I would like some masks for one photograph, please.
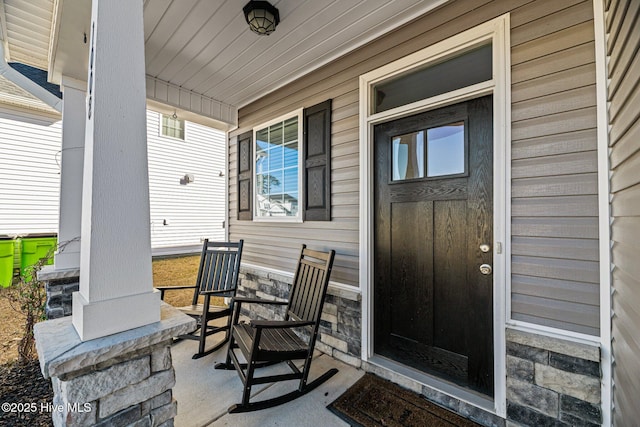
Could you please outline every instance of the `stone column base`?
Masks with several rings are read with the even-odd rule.
[[[79,290],[79,279],[80,273],[79,269],[58,269],[54,266],[45,266],[42,270],[38,272],[38,280],[43,281],[45,286],[46,294],[46,302],[45,313],[47,319],[54,319],[71,315],[72,311],[72,294]]]
[[[171,389],[175,383],[175,374],[172,364],[170,348],[173,337],[191,332],[196,328],[196,321],[163,302],[161,309],[161,321],[138,328],[82,343],[69,317],[52,320],[37,324],[35,328],[36,343],[43,377],[52,379],[54,398],[50,409],[54,426],[82,426],[97,425],[122,426],[134,424],[138,426],[173,426],[173,419],[177,413],[177,403],[173,397]]]

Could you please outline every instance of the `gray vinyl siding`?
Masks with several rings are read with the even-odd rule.
[[[359,206],[358,93],[357,80],[354,80],[350,91],[326,92],[319,94],[300,105],[283,107],[283,110],[272,115],[267,114],[256,119],[251,126],[255,126],[261,123],[304,106],[309,107],[330,98],[332,99],[332,124],[331,128],[332,140],[331,154],[332,194],[331,222],[313,221],[301,223],[274,223],[243,221],[236,220],[237,199],[236,182],[237,171],[236,162],[237,156],[235,138],[240,132],[235,132],[229,148],[230,170],[230,191],[229,198],[230,236],[231,240],[245,239],[242,262],[267,266],[292,273],[302,242],[315,249],[335,249],[337,253],[332,274],[332,281],[354,285],[358,285],[359,219]]]
[[[512,319],[594,335],[598,335],[599,319],[598,249],[598,221],[594,38],[591,0],[531,1],[484,1],[453,1],[401,28],[388,34],[239,110],[239,129],[230,136],[230,231],[232,238],[248,239],[243,261],[285,270],[292,269],[299,242],[321,247],[336,247],[338,254],[332,279],[358,286],[359,131],[358,76],[501,15],[511,11],[512,115]],[[307,107],[333,97],[332,187],[333,217],[332,223],[268,224],[236,220],[235,157],[235,136],[263,122],[301,107]]]
[[[231,240],[245,239],[242,262],[268,266],[292,273],[301,244],[305,243],[310,247],[316,249],[335,249],[338,254],[334,262],[332,281],[357,285],[358,281],[358,228],[359,224],[357,146],[357,123],[355,135],[348,137],[350,142],[335,145],[341,134],[335,130],[336,118],[334,113],[332,124],[332,222],[318,221],[299,223],[268,223],[236,220],[237,195],[235,179],[229,179],[230,189],[229,201],[230,211],[230,236]],[[236,177],[236,146],[233,142],[230,147],[230,177]],[[334,112],[337,99],[334,98]]]
[[[613,313],[612,322],[613,348],[614,411],[613,415],[614,425],[621,426],[629,425],[640,419],[640,408],[637,403],[640,395],[640,365],[637,358],[640,353],[640,335],[637,330],[640,323],[640,215],[640,135],[640,32],[640,2],[633,0],[614,0],[607,2],[606,29],[608,36],[607,50],[610,55],[608,73],[610,78],[609,93],[610,147],[611,186],[612,240],[613,285],[612,302]]]
[[[594,335],[599,334],[599,269],[596,128],[595,60],[592,1],[576,2],[536,2],[538,11],[534,21],[520,21],[516,12],[512,16],[512,239],[511,315],[512,319]]]

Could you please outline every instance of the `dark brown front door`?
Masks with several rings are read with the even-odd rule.
[[[375,236],[374,343],[375,353],[414,368],[491,396],[493,392],[493,282],[491,273],[481,265],[492,266],[493,238],[493,171],[492,96],[481,98],[396,120],[375,126]]]

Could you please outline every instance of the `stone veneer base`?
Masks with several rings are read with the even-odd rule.
[[[171,390],[175,382],[175,373],[172,365],[170,348],[173,337],[192,332],[196,326],[195,320],[162,302],[160,321],[145,326],[89,341],[82,342],[68,317],[48,321],[37,324],[34,332],[42,372],[45,378],[51,378],[54,392],[52,415],[54,426],[86,426],[90,425],[117,426],[133,425],[140,426],[172,426],[177,410],[177,403],[173,398]]]
[[[72,294],[79,290],[79,279],[80,273],[79,269],[56,269],[55,266],[46,266],[38,272],[38,279],[44,283],[46,292],[46,301],[45,314],[47,319],[54,319],[66,316],[70,316],[72,312]]]
[[[506,333],[507,343],[507,423],[508,427],[523,426],[572,426],[593,427],[601,425],[601,384],[600,351],[598,346],[582,344],[508,328]]]

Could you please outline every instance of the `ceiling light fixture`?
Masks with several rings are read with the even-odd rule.
[[[280,21],[278,8],[276,8],[267,1],[251,1],[245,5],[243,9],[246,20],[252,31],[260,35],[268,35],[273,32]]]

